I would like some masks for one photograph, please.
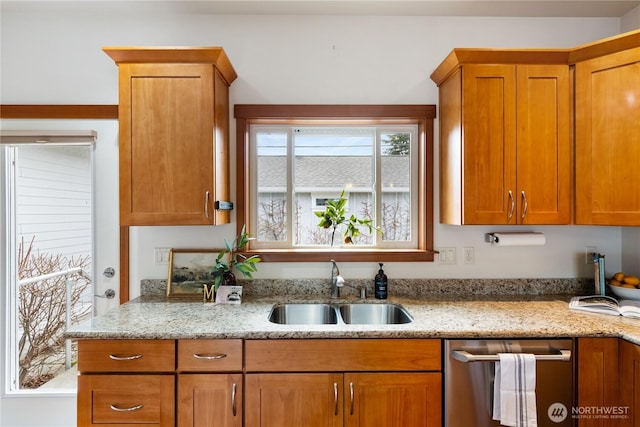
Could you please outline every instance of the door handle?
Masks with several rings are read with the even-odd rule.
[[[500,361],[499,355],[495,354],[485,355],[476,355],[463,350],[453,350],[451,354],[453,358],[464,363],[472,362],[495,361]],[[558,354],[536,354],[535,357],[536,361],[571,361],[571,350],[558,350]]]

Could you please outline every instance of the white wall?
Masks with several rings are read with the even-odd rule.
[[[620,31],[620,18],[525,18],[302,16],[254,16],[169,14],[103,13],[96,15],[68,11],[64,14],[32,13],[28,15],[12,12],[2,14],[2,103],[117,103],[117,68],[100,48],[106,45],[222,45],[240,76],[231,88],[231,103],[437,103],[437,88],[428,76],[453,47],[570,47],[616,34]],[[591,270],[582,263],[584,246],[593,245],[606,254],[610,269],[620,269],[621,230],[616,227],[531,227],[547,233],[548,243],[544,248],[503,249],[489,247],[483,240],[484,232],[510,227],[458,227],[435,225],[435,247],[457,247],[458,265],[446,266],[435,263],[388,265],[387,272],[392,277],[572,277],[589,275]],[[153,264],[153,247],[219,246],[224,238],[233,237],[234,225],[215,229],[198,227],[142,228],[132,230],[131,295],[136,297],[140,278],[166,278],[166,267]],[[258,277],[325,277],[328,266],[262,264]],[[343,272],[350,277],[373,277],[376,266],[372,264],[343,265]],[[474,246],[477,259],[473,265],[462,265],[460,254],[465,246]]]
[[[635,29],[640,29],[640,6],[637,6],[626,14],[621,18],[621,32],[626,32],[631,31]]]

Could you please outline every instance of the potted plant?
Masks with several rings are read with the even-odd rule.
[[[345,190],[343,189],[339,198],[335,199],[330,199],[325,202],[325,207],[324,211],[315,212],[315,215],[321,219],[317,226],[327,229],[332,227],[330,245],[333,246],[337,228],[344,225],[343,239],[345,244],[351,244],[355,243],[355,238],[361,235],[360,226],[365,227],[370,235],[375,230],[382,235],[383,233],[381,229],[373,225],[372,219],[368,218],[359,218],[353,215],[346,217],[346,204],[348,200],[345,196]]]
[[[245,226],[243,226],[241,232],[231,243],[225,239],[225,248],[217,255],[215,266],[211,269],[215,278],[214,287],[216,291],[222,285],[228,286],[236,285],[236,278],[233,272],[234,269],[242,274],[244,277],[251,278],[253,273],[257,272],[257,265],[262,259],[257,255],[253,255],[248,257],[242,253],[249,241],[254,239],[246,231]]]

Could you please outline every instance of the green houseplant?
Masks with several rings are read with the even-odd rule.
[[[212,270],[215,280],[214,285],[216,290],[222,285],[236,285],[236,279],[233,270],[240,272],[244,277],[251,278],[253,273],[257,272],[257,265],[262,259],[257,255],[247,256],[242,253],[248,242],[254,239],[246,231],[245,225],[239,234],[231,243],[225,239],[225,247],[218,255],[216,259],[216,263]]]
[[[346,218],[346,204],[348,200],[345,196],[345,190],[343,189],[338,199],[330,199],[325,202],[325,207],[324,211],[315,212],[315,215],[321,219],[317,226],[327,229],[332,228],[330,243],[333,247],[336,234],[338,228],[344,226],[343,239],[344,243],[349,244],[355,243],[355,239],[362,234],[360,227],[365,227],[370,235],[375,230],[382,235],[383,233],[381,229],[373,225],[372,219],[368,218],[359,218],[352,214]]]

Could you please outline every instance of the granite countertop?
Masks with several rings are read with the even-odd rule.
[[[269,322],[267,318],[273,304],[279,302],[362,302],[353,296],[339,301],[313,297],[287,296],[278,298],[246,295],[241,305],[223,305],[190,301],[173,301],[157,295],[137,298],[106,313],[69,329],[65,334],[68,339],[226,339],[233,338],[256,339],[349,338],[458,338],[619,337],[640,345],[640,319],[574,311],[567,308],[570,296],[536,295],[474,295],[465,297],[433,295],[405,297],[391,297],[387,300],[366,299],[370,303],[390,302],[402,304],[414,318],[413,323],[398,325],[280,325]]]

